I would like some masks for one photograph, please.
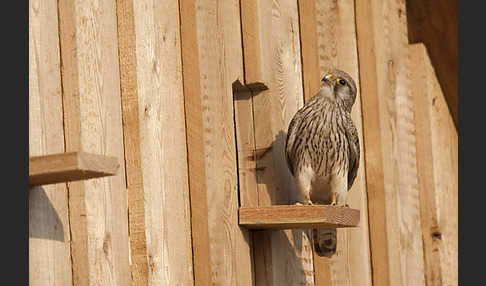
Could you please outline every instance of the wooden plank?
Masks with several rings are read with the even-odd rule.
[[[57,6],[57,1],[51,0],[40,0],[38,1],[29,1],[29,156],[35,156],[53,153],[64,152],[64,143],[59,46]],[[65,183],[31,188],[29,192],[28,210],[29,214],[29,247],[28,251],[29,259],[29,285],[72,285],[69,214],[68,207],[68,194]]]
[[[122,92],[126,147],[127,161],[130,166],[127,170],[130,214],[130,234],[131,254],[135,254],[137,266],[132,263],[132,272],[134,283],[156,285],[181,283],[185,285],[193,284],[191,239],[184,110],[184,100],[182,90],[182,76],[179,25],[179,7],[177,1],[131,1],[121,4],[129,10],[119,10],[119,36],[124,40],[119,48],[125,56],[120,59],[122,78]],[[129,40],[134,42],[125,45]],[[132,230],[136,232],[132,238]]]
[[[337,230],[338,241],[336,254],[331,258],[314,255],[315,281],[317,285],[339,285],[343,284],[372,286],[371,261],[369,245],[368,208],[365,172],[363,128],[361,106],[361,93],[358,87],[358,93],[351,115],[353,121],[358,131],[361,152],[360,165],[354,184],[348,195],[347,201],[350,206],[361,210],[360,216],[361,222],[358,228],[342,229]],[[355,1],[347,0],[343,1],[317,1],[315,11],[317,34],[318,70],[320,77],[333,68],[342,69],[351,75],[359,88],[360,87],[358,64],[355,13]],[[316,75],[315,81],[319,80]]]
[[[60,35],[64,120],[66,152],[78,150],[120,158],[124,158],[122,125],[117,37],[116,6],[114,1],[105,1],[98,3],[79,1],[62,1],[58,2],[59,7]],[[106,285],[127,285],[131,283],[129,257],[128,222],[125,172],[123,164],[116,176],[68,183],[71,232],[71,242],[73,270],[73,285],[101,284]]]
[[[418,84],[413,91],[416,129],[417,164],[419,179],[421,211],[421,220],[423,236],[425,275],[427,285],[457,285],[457,260],[452,257],[457,257],[457,137],[457,133],[455,129],[432,65],[428,56],[427,50],[423,44],[415,44],[410,46],[410,55],[412,68],[415,72],[412,76],[412,81]]]
[[[302,206],[290,205],[277,205],[279,206],[255,207],[241,207],[239,210],[239,224],[251,229],[266,229],[271,230],[292,229],[319,228],[328,227],[332,228],[349,227],[355,227],[359,224],[360,212],[356,209],[338,207],[326,205]]]
[[[118,43],[120,67],[120,78],[124,140],[127,189],[128,210],[129,216],[129,230],[130,256],[131,262],[130,266],[133,283],[137,285],[148,285],[149,271],[147,248],[145,205],[143,174],[141,166],[140,128],[139,119],[138,84],[137,71],[136,38],[134,12],[133,1],[119,0],[117,4]]]
[[[373,285],[424,285],[423,256],[421,249],[420,228],[417,224],[419,211],[417,179],[414,157],[413,111],[411,107],[410,92],[411,86],[408,57],[408,42],[405,9],[405,3],[371,0],[371,1],[356,1],[356,14],[361,90],[366,96],[362,97],[363,121],[365,140],[366,183],[367,181],[373,276]]]
[[[253,107],[255,135],[256,163],[256,172],[258,188],[258,202],[260,207],[278,204],[291,204],[295,193],[295,183],[285,161],[284,147],[287,128],[292,117],[303,104],[303,95],[298,7],[296,1],[252,1],[252,13],[258,19],[245,18],[245,3],[242,2],[243,43],[245,54],[245,74],[255,62],[261,69],[261,76],[258,80],[262,81],[268,86],[268,90],[262,92],[253,98]],[[255,269],[255,284],[260,285],[288,285],[313,284],[312,248],[309,239],[310,235],[307,230],[297,230],[275,231],[260,233],[254,237],[253,246]],[[253,24],[260,42],[252,52],[256,60],[248,61],[246,56],[247,46],[256,44],[245,36],[245,23]]]
[[[115,175],[120,165],[116,157],[95,154],[91,154],[84,152],[68,152],[66,153],[53,154],[42,156],[34,156],[29,158],[29,184],[32,186],[49,184],[95,178]]]
[[[194,1],[180,1],[181,46],[183,78],[183,88],[185,104],[187,148],[188,172],[189,177],[191,220],[194,279],[194,285],[209,285],[211,282],[211,270],[209,240],[207,197],[205,158],[203,135],[203,116],[200,80],[199,57],[198,40],[197,35],[198,27],[196,17],[196,5]]]
[[[300,33],[300,38],[302,65],[302,72],[304,95],[304,100],[306,102],[319,91],[321,74],[320,75],[318,55],[317,34],[316,5],[322,4],[323,2],[319,2],[303,0],[298,0]]]
[[[442,241],[443,247],[440,248],[442,281],[444,285],[458,285],[458,191],[458,134],[454,124],[453,116],[448,109],[447,102],[444,94],[441,90],[436,76],[431,79],[432,83],[433,97],[429,99],[431,111],[432,148],[433,152],[435,188],[437,201],[438,213],[438,228],[432,234],[433,238]],[[429,64],[429,75],[432,75],[431,65]]]
[[[416,141],[417,154],[418,180],[420,189],[421,213],[421,221],[423,236],[425,276],[427,285],[442,285],[442,278],[440,258],[440,251],[433,251],[440,248],[442,244],[440,239],[435,239],[434,236],[438,229],[438,218],[435,186],[431,122],[431,94],[433,91],[429,82],[431,76],[427,53],[423,44],[415,44],[410,46],[411,69],[415,71],[412,75],[412,81],[417,83],[416,87],[412,92],[414,103],[416,131],[417,140]]]
[[[441,1],[433,0],[407,0],[406,4],[409,42],[414,43],[423,42],[427,48],[434,68],[456,127],[458,126],[458,73],[458,0],[452,0]]]
[[[253,96],[256,94],[250,90],[240,89],[233,87],[234,99],[235,125],[235,133],[237,145],[238,159],[238,180],[240,203],[241,206],[258,206],[258,190],[256,178],[256,156],[254,132],[253,109]]]
[[[241,28],[243,49],[244,63],[245,66],[244,71],[244,81],[246,85],[257,83],[265,83],[265,80],[263,76],[263,62],[261,51],[260,53],[261,48],[260,21],[260,16],[258,11],[259,1],[255,0],[240,0],[241,20]]]
[[[184,89],[187,119],[188,150],[193,236],[195,285],[235,285],[240,284],[251,285],[253,280],[248,231],[239,227],[237,213],[238,204],[236,158],[232,83],[243,80],[243,72],[239,5],[239,1],[226,1],[217,3],[213,1],[181,1],[181,19]]]

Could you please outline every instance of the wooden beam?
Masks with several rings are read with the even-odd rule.
[[[118,159],[114,157],[82,152],[68,152],[66,153],[56,154],[41,156],[34,156],[29,158],[29,183],[31,186],[51,184],[63,182],[82,180],[115,175],[119,167]]]
[[[241,207],[239,210],[239,224],[250,229],[279,230],[288,229],[332,228],[355,227],[358,225],[360,211],[356,209],[329,206],[325,205],[304,206],[288,205],[276,205],[265,207]]]

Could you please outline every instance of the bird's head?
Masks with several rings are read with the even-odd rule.
[[[330,91],[332,96],[338,100],[342,100],[346,107],[350,110],[356,99],[357,91],[356,85],[354,81],[350,75],[343,71],[335,69],[331,69],[327,74],[325,74],[321,81],[321,90],[326,89]]]

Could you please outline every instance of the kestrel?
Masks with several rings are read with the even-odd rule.
[[[346,206],[346,196],[356,177],[359,164],[360,151],[358,134],[351,118],[351,110],[356,98],[357,90],[354,80],[346,73],[337,69],[333,69],[322,78],[320,89],[294,116],[289,125],[285,147],[288,166],[296,180],[297,190],[297,202],[305,204],[330,204],[334,206]],[[336,252],[337,235],[335,229],[312,229],[315,250],[318,255],[330,257]]]

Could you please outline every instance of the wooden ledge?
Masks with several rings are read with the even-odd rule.
[[[250,229],[266,229],[270,230],[293,229],[328,228],[334,228],[355,227],[358,225],[360,217],[360,211],[356,209],[345,208],[326,205],[299,206],[295,205],[275,205],[266,207],[241,207],[239,210],[239,224]]]
[[[78,180],[83,180],[100,177],[115,175],[119,167],[118,161],[116,157],[107,156],[82,152],[70,152],[43,156],[38,156],[30,157],[29,162],[29,186],[43,185]]]

